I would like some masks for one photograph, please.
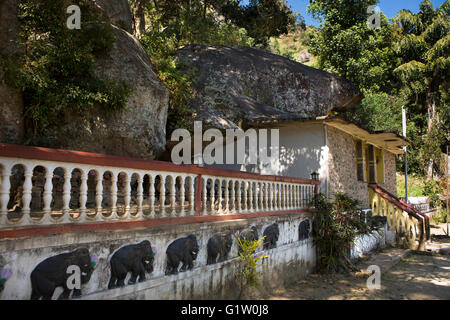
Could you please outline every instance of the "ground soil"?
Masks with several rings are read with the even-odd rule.
[[[368,290],[367,285],[367,279],[372,274],[366,271],[368,266],[381,257],[385,259],[392,253],[397,254],[399,249],[386,249],[359,262],[356,266],[362,271],[349,274],[343,274],[325,275],[313,274],[306,279],[298,281],[285,288],[279,288],[265,294],[265,299],[286,300],[450,300],[450,255],[445,255],[428,252],[411,252],[389,269],[381,271],[381,288],[377,290]],[[438,236],[433,242],[449,243],[448,237]]]

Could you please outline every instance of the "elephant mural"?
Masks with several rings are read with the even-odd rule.
[[[131,277],[128,282],[128,284],[135,284],[137,279],[141,282],[146,280],[145,273],[153,273],[153,265],[155,253],[149,240],[145,240],[137,244],[128,245],[121,248],[113,255],[110,261],[111,271],[111,276],[108,287],[110,289],[124,286],[124,281],[128,273],[131,272]]]
[[[37,265],[30,274],[32,288],[31,299],[36,300],[41,299],[50,300],[52,297],[55,289],[62,286],[65,289],[58,299],[68,299],[72,290],[68,288],[68,280],[71,275],[69,267],[75,266],[79,267],[80,273],[80,280],[81,284],[86,284],[90,279],[96,263],[96,257],[90,255],[88,248],[81,248],[74,251],[57,255],[46,259]],[[81,288],[73,289],[73,297],[77,297],[81,296]]]
[[[207,264],[213,264],[217,262],[217,257],[219,257],[219,263],[226,260],[231,249],[233,243],[233,239],[231,234],[223,233],[218,233],[209,239],[207,245]]]
[[[277,223],[274,223],[266,228],[264,231],[263,236],[265,237],[264,240],[264,244],[263,246],[265,250],[271,249],[276,247],[279,236],[279,227]]]
[[[181,261],[182,262],[182,266],[179,271],[184,271],[193,269],[193,263],[196,259],[199,251],[199,246],[195,235],[192,234],[186,237],[178,239],[171,243],[168,247],[166,251],[167,257],[167,262],[165,274],[167,275],[172,274],[178,274],[178,267]]]

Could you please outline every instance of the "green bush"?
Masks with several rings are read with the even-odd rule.
[[[363,234],[369,234],[378,229],[378,225],[369,220],[368,224],[361,217],[357,209],[361,203],[357,200],[353,199],[347,195],[342,193],[334,193],[334,200],[330,201],[322,194],[316,195],[313,201],[315,208],[314,213],[313,228],[314,242],[318,250],[320,256],[319,261],[319,270],[324,273],[337,272],[342,269],[346,270],[354,268],[350,263],[349,256],[351,246],[355,241],[357,236]]]
[[[9,84],[23,91],[26,126],[28,130],[26,134],[32,140],[40,136],[44,136],[49,128],[57,126],[60,122],[64,113],[68,110],[83,113],[87,108],[91,108],[95,105],[103,106],[105,112],[124,108],[130,90],[126,84],[117,82],[110,79],[100,79],[94,75],[93,70],[96,60],[111,50],[114,42],[114,36],[110,24],[102,17],[89,0],[75,0],[70,3],[79,6],[81,11],[81,29],[69,30],[66,25],[66,21],[69,16],[66,12],[66,7],[62,1],[46,0],[20,0],[18,7],[21,40],[24,48],[24,53],[11,56],[3,56],[0,60],[2,78]]]
[[[241,286],[241,290],[240,295],[241,297],[243,290],[244,290],[250,287],[254,287],[258,288],[261,283],[261,272],[257,272],[258,265],[259,267],[264,259],[269,257],[266,255],[257,257],[255,254],[256,250],[261,247],[264,243],[265,236],[256,241],[251,241],[244,239],[242,242],[241,239],[237,238],[238,245],[240,249],[238,256],[241,262],[241,265],[238,272],[236,276],[238,279]]]

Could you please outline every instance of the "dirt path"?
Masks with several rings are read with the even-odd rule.
[[[391,269],[382,273],[380,290],[369,290],[366,285],[369,274],[364,271],[349,275],[324,276],[313,274],[307,279],[299,281],[288,288],[273,291],[268,299],[284,300],[286,299],[301,300],[305,299],[312,300],[401,300],[428,300],[433,299],[446,300],[450,299],[450,255],[426,255],[410,254]],[[368,265],[363,262],[358,266],[364,268]]]

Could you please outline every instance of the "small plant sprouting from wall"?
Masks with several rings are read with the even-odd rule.
[[[350,250],[358,235],[369,234],[378,229],[378,225],[372,221],[365,222],[357,210],[360,204],[358,200],[353,199],[344,193],[334,193],[334,200],[329,200],[322,194],[318,194],[313,201],[315,207],[313,227],[314,245],[315,243],[319,256],[319,271],[325,273],[338,272],[342,270],[356,270],[349,258]]]
[[[236,276],[238,279],[240,286],[239,300],[243,295],[244,291],[245,291],[251,287],[259,288],[261,284],[261,275],[263,274],[256,269],[263,264],[264,258],[268,258],[268,255],[260,256],[256,256],[255,251],[256,253],[257,249],[263,246],[265,237],[263,237],[258,240],[254,241],[250,241],[245,239],[236,238],[240,251],[238,255],[240,260],[241,264]]]

